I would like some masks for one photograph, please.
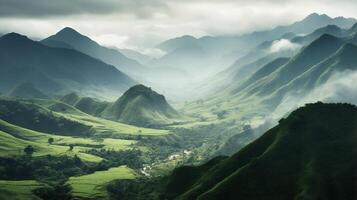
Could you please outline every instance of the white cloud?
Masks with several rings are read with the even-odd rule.
[[[101,1],[91,0],[63,0],[59,1],[51,0],[0,0],[0,32],[17,32],[36,37],[43,37],[51,34],[66,26],[70,26],[87,35],[98,37],[106,34],[118,36],[112,37],[113,41],[100,41],[120,45],[131,46],[139,48],[151,47],[162,41],[170,38],[188,34],[198,37],[204,35],[237,34],[249,32],[253,30],[259,30],[271,28],[277,25],[285,25],[301,19],[313,12],[325,13],[333,17],[341,15],[349,17],[357,17],[357,4],[355,0],[343,0],[339,1],[331,0],[312,1],[308,0],[295,1],[291,0],[259,0],[255,1],[243,0],[127,0],[105,0]],[[128,37],[123,43],[123,37]]]
[[[281,40],[277,40],[273,41],[273,42],[270,48],[270,52],[274,53],[282,51],[295,50],[299,49],[301,47],[300,45],[296,43],[292,43],[290,40],[286,39],[279,39]]]
[[[336,103],[338,102],[349,103],[357,105],[357,87],[354,85],[357,81],[357,71],[345,71],[338,73],[334,74],[326,83],[316,88],[312,91],[304,96],[300,95],[289,95],[285,97],[269,118],[277,120],[287,113],[291,111],[308,103],[313,103],[319,101],[327,103]]]

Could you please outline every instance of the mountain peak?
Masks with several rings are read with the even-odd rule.
[[[80,33],[74,29],[70,27],[66,27],[60,30],[60,31],[56,33],[57,36],[68,37],[86,37],[84,36]]]
[[[152,90],[151,88],[141,84],[140,84],[133,86],[126,91],[123,96],[141,95],[154,95],[163,96],[159,94]]]
[[[18,33],[12,32],[7,34],[6,34],[1,37],[1,39],[5,39],[18,40],[28,40],[30,39],[26,36],[20,34]]]
[[[132,87],[125,92],[113,105],[109,107],[104,111],[103,116],[110,119],[117,120],[131,124],[143,126],[150,126],[150,124],[164,124],[171,123],[174,118],[178,117],[178,113],[168,104],[164,96],[154,91],[150,88],[140,84]]]
[[[333,41],[339,41],[339,38],[333,36],[329,34],[325,34],[327,33],[324,34],[319,37],[319,38],[312,42],[309,46],[323,43],[329,43]]]
[[[329,15],[323,14],[313,13],[309,15],[302,21],[311,20],[316,20],[327,19],[331,19],[331,17],[327,16]]]

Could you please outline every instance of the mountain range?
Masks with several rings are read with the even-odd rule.
[[[136,75],[142,72],[145,67],[135,60],[129,58],[123,55],[120,51],[102,46],[88,37],[81,34],[72,28],[66,27],[61,30],[54,35],[42,40],[41,43],[50,46],[54,47],[67,48],[72,48],[78,51],[86,54],[90,56],[101,60],[105,62],[114,66],[121,71],[130,75]]]
[[[99,94],[106,96],[105,93],[112,92],[119,94],[137,82],[118,70],[114,67],[94,58],[72,49],[48,47],[39,42],[33,41],[29,39],[25,36],[14,33],[4,35],[0,39],[0,83],[1,81],[0,91],[7,92],[21,82],[27,82],[33,84],[34,87],[49,95],[56,95],[65,93],[71,91],[79,91],[83,93],[94,95]]]

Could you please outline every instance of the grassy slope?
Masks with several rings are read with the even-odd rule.
[[[357,164],[354,158],[357,154],[356,147],[356,134],[357,108],[353,106],[344,104],[324,104],[318,103],[301,108],[294,112],[277,126],[270,130],[260,138],[229,158],[202,172],[193,181],[176,176],[177,180],[172,180],[171,185],[180,184],[189,184],[188,189],[181,193],[178,199],[228,199],[249,199],[253,200],[260,199],[346,199],[356,199],[354,191],[356,178],[350,175],[354,174]]]
[[[67,104],[53,100],[42,100],[38,99],[26,100],[24,99],[20,102],[30,102],[31,105],[35,105],[46,111],[52,111],[53,115],[77,122],[92,127],[96,134],[91,138],[55,135],[31,130],[0,120],[0,156],[5,157],[17,155],[24,155],[23,149],[28,145],[32,145],[36,150],[33,156],[43,156],[48,154],[57,155],[79,156],[82,160],[90,162],[100,162],[103,158],[82,152],[94,148],[101,148],[113,150],[123,150],[130,149],[136,144],[136,140],[116,139],[125,136],[130,135],[163,136],[170,133],[166,130],[162,130],[143,128],[124,124],[95,117],[82,112],[75,108]],[[107,171],[99,172],[89,175],[71,178],[70,183],[75,188],[75,192],[83,193],[84,196],[93,194],[101,196],[107,196],[103,186],[114,179],[130,179],[135,178],[134,171],[124,166],[123,167],[113,168]],[[16,192],[24,181],[19,181],[16,187],[12,182],[0,181],[0,183],[6,185],[6,191],[0,190],[0,197],[17,198],[13,193],[9,193],[9,191]],[[19,193],[18,199],[30,199],[34,198],[31,192],[34,187],[29,187],[24,193]],[[55,138],[52,145],[48,144],[48,138]],[[90,181],[95,184],[87,184],[87,186],[80,185],[86,181]],[[69,151],[69,143],[75,146],[73,151]],[[36,182],[27,182],[34,184]]]
[[[46,108],[55,111],[60,115],[64,117],[81,123],[92,127],[95,131],[97,136],[110,133],[112,136],[127,135],[137,135],[156,136],[160,136],[169,134],[169,131],[165,130],[146,128],[139,127],[118,122],[116,122],[97,117],[92,116],[81,111],[67,104],[54,100],[31,100],[35,103],[41,105]]]
[[[94,142],[88,139],[76,138],[65,136],[60,136],[50,135],[30,130],[13,125],[1,120],[0,121],[0,133],[2,140],[0,140],[1,146],[0,151],[0,155],[4,157],[18,155],[23,155],[23,149],[28,145],[32,145],[35,149],[34,156],[43,156],[48,154],[55,155],[66,155],[73,156],[76,154],[82,159],[86,161],[93,162],[98,162],[103,160],[99,157],[84,153],[81,153],[81,151],[88,150],[89,148],[83,146],[90,144],[96,144]],[[69,147],[61,145],[56,145],[56,141],[67,141],[67,144],[71,144],[84,145],[75,147],[73,151],[68,151]],[[50,137],[54,138],[55,142],[53,145],[49,145],[47,141]]]
[[[0,180],[0,199],[9,200],[40,200],[33,193],[32,195],[32,190],[41,187],[45,186],[45,184],[40,183],[36,181],[31,180],[19,181],[10,181]]]
[[[134,179],[136,176],[135,172],[129,168],[125,166],[119,166],[121,167],[111,168],[106,171],[99,171],[92,174],[76,177],[71,177],[68,182],[73,188],[73,192],[74,196],[84,197],[91,198],[102,198],[107,196],[107,191],[106,193],[105,187],[108,183],[114,180],[123,179]]]

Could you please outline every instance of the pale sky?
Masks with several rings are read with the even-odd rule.
[[[313,12],[324,13],[332,17],[340,16],[357,18],[357,0],[225,0],[95,0],[0,0],[0,33],[17,32],[35,38],[43,38],[53,34],[64,27],[69,26],[107,46],[114,46],[120,48],[130,48],[142,51],[157,44],[166,39],[183,35],[192,35],[198,37],[205,35],[241,34],[255,30],[260,30],[274,27],[278,25],[285,25],[301,19]]]

